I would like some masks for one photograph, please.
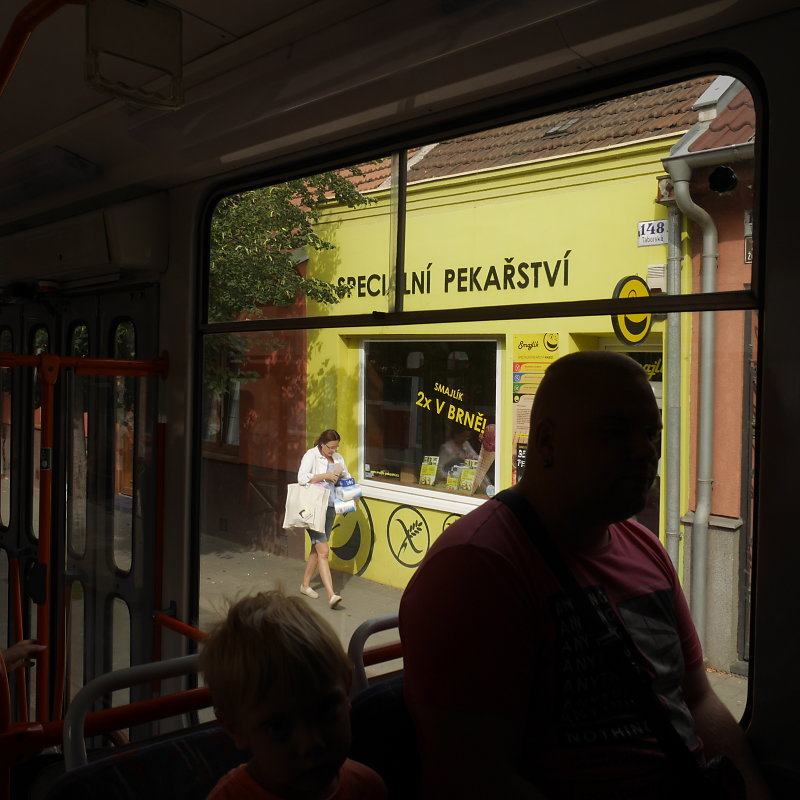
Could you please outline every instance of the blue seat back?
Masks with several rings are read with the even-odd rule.
[[[216,725],[179,733],[173,737],[130,749],[126,748],[118,753],[86,764],[64,774],[50,787],[45,796],[46,800],[144,800],[204,800],[218,780],[231,769],[247,760],[250,755],[237,749],[230,737]]]

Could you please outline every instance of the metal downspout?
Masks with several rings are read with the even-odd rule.
[[[706,579],[708,568],[708,531],[711,507],[712,482],[715,344],[716,330],[714,311],[702,311],[700,315],[700,356],[696,504],[692,529],[691,558],[691,607],[694,620],[701,642],[705,643],[706,613]],[[687,217],[698,224],[702,231],[701,292],[710,294],[716,290],[716,275],[718,259],[718,232],[710,215],[693,201],[690,194],[691,167],[683,160],[664,160],[672,180],[677,206]]]
[[[665,354],[666,405],[664,422],[667,436],[665,450],[666,548],[674,567],[678,570],[680,546],[681,429],[681,321],[679,312],[670,312],[667,316],[667,330]],[[675,203],[668,205],[668,226],[667,293],[673,295],[681,294],[682,247],[681,242],[681,212]]]

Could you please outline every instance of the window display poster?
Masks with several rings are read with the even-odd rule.
[[[553,333],[514,335],[511,351],[512,361],[512,394],[514,406],[512,429],[512,482],[516,483],[521,475],[524,465],[531,410],[536,391],[548,365],[559,357],[559,333]]]
[[[463,468],[461,471],[459,479],[459,489],[464,492],[472,492],[476,475],[477,463],[478,463],[477,459],[465,459]]]
[[[428,455],[424,456],[420,471],[419,484],[422,486],[433,486],[435,482],[439,459],[438,456]]]

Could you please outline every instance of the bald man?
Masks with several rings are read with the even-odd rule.
[[[690,796],[674,784],[674,771],[632,698],[621,669],[595,648],[568,598],[515,513],[503,502],[489,501],[448,528],[432,548],[405,591],[400,608],[400,629],[403,642],[406,701],[417,725],[427,798],[517,798],[651,800]],[[632,358],[611,352],[579,352],[561,358],[548,368],[534,400],[524,475],[513,489],[524,513],[557,546],[580,585],[612,626],[624,626],[639,652],[673,727],[700,762],[709,754],[728,754],[746,778],[749,798],[767,797],[742,731],[708,684],[699,643],[676,573],[657,537],[630,518],[642,509],[657,471],[662,420],[645,373]]]

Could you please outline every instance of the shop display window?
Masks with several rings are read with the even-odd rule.
[[[428,340],[368,341],[364,343],[364,478],[388,483],[426,488],[464,495],[486,496],[494,493],[494,434],[496,422],[497,362],[497,342],[493,340]]]

